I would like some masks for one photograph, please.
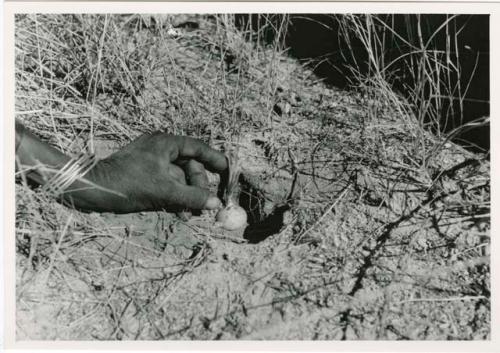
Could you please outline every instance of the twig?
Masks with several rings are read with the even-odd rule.
[[[49,266],[47,270],[44,278],[42,284],[43,287],[45,287],[47,283],[50,274],[52,270],[54,265],[55,259],[58,253],[63,239],[68,229],[69,225],[72,220],[73,216],[71,213],[64,227],[58,242],[51,257]]]
[[[307,234],[316,226],[321,223],[326,216],[326,215],[330,213],[331,211],[344,196],[345,196],[347,192],[350,188],[350,184],[349,183],[339,196],[315,223],[296,238],[295,243],[296,245],[300,239]]]
[[[465,296],[461,297],[439,298],[426,298],[410,299],[394,303],[397,304],[401,304],[413,302],[449,302],[454,301],[471,300],[475,300],[488,299],[489,301],[489,298],[479,295],[481,296]]]

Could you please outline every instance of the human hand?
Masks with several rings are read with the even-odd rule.
[[[215,209],[221,206],[221,201],[208,190],[208,181],[206,170],[218,173],[224,172],[227,168],[227,161],[223,153],[216,151],[197,139],[158,132],[144,135],[111,156],[99,162],[92,174],[93,181],[104,188],[120,193],[126,197],[110,197],[102,202],[106,204],[102,209],[118,213],[159,210],[164,210],[170,212],[177,212],[189,209]]]

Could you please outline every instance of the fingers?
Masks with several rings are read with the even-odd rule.
[[[185,176],[180,180],[182,184],[186,184],[204,189],[208,189],[209,187],[208,177],[207,176],[206,171],[203,165],[193,159],[190,159],[181,164],[184,171]],[[198,210],[194,210],[194,213],[189,212],[189,214],[186,212],[182,212],[184,217],[180,217],[185,220],[189,218],[192,214],[200,216],[202,211]]]
[[[169,172],[170,176],[175,180],[174,187],[170,188],[168,198],[169,208],[173,206],[175,209],[184,210],[188,209],[199,210],[206,209],[208,210],[220,208],[221,202],[218,198],[211,194],[208,188],[208,179],[204,168],[202,164],[192,160],[184,164],[184,170],[176,165],[171,165]],[[186,180],[190,184],[186,186]]]
[[[185,184],[186,182],[186,176],[184,170],[180,167],[176,165],[172,164],[169,168],[168,170],[168,174],[175,180],[181,183]]]
[[[220,173],[227,169],[228,166],[226,158],[224,154],[211,148],[203,142],[193,138],[181,136],[171,136],[176,143],[178,149],[177,154],[173,160],[180,158],[192,158],[203,164],[208,171]]]
[[[204,166],[200,163],[192,159],[185,164],[184,168],[187,184],[205,189],[208,189],[209,185],[208,178]]]
[[[173,179],[179,183],[184,184],[186,183],[186,176],[182,168],[179,167],[175,165],[171,165],[169,169],[169,174]],[[182,205],[175,205],[175,207],[171,210],[177,210],[176,215],[181,219],[184,221],[188,221],[191,217],[192,213],[186,209],[188,208]]]
[[[221,203],[219,199],[211,194],[207,189],[203,189],[195,186],[185,185],[178,182],[175,183],[175,187],[171,190],[170,201],[177,206],[190,209],[194,209],[198,210],[203,209],[211,210],[220,207]]]

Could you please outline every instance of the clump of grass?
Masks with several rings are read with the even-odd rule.
[[[471,126],[465,124],[463,115],[464,111],[464,101],[468,94],[469,85],[476,71],[476,66],[469,72],[464,72],[460,59],[459,36],[465,25],[458,21],[459,15],[446,15],[438,25],[430,26],[422,15],[349,15],[337,17],[346,47],[342,52],[348,62],[354,63],[347,67],[357,82],[365,87],[372,87],[386,101],[397,108],[406,119],[411,119],[418,137],[415,141],[418,145],[415,150],[420,152],[420,165],[425,169],[430,159],[434,157],[440,144],[431,143],[426,135],[429,131],[441,140],[452,138]],[[360,43],[367,61],[360,61],[358,57],[353,57],[354,53],[359,54],[359,48],[354,48],[352,43]],[[481,124],[487,124],[483,118],[473,124],[474,128]]]

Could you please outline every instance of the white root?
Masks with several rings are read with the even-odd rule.
[[[228,151],[227,153],[228,165],[228,179],[224,194],[224,201],[225,207],[223,208],[217,213],[216,218],[217,223],[223,228],[227,230],[234,230],[242,228],[247,225],[247,215],[245,210],[238,204],[239,188],[238,182],[241,171],[238,161],[238,157],[236,153],[232,153]]]

